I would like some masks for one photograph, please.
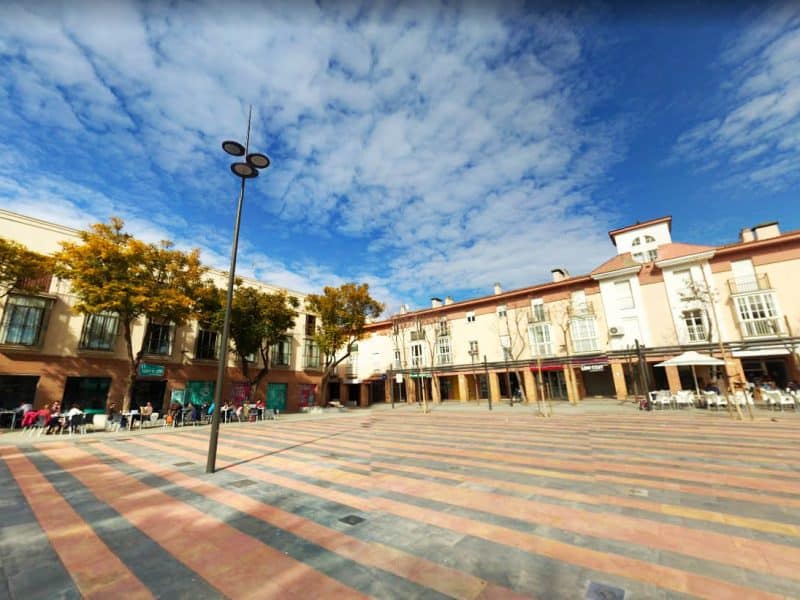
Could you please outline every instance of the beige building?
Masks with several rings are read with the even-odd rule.
[[[370,325],[353,358],[340,372],[340,394],[344,400],[358,400],[361,404],[392,399],[413,401],[423,396],[435,402],[506,398],[522,390],[529,401],[543,394],[552,399],[579,399],[603,396],[623,398],[647,389],[689,389],[694,387],[689,369],[653,367],[657,363],[690,349],[726,357],[728,378],[735,382],[771,380],[782,387],[791,381],[800,382],[800,279],[800,231],[781,234],[777,223],[767,223],[741,231],[738,242],[722,246],[701,246],[671,241],[671,217],[664,217],[608,232],[616,254],[590,273],[572,277],[564,268],[553,269],[551,282],[506,292],[497,284],[492,295],[458,302],[433,298],[429,310],[406,311]],[[708,367],[697,370],[704,382],[723,381],[725,373]]]
[[[0,324],[0,406],[11,409],[28,400],[37,407],[58,400],[65,406],[76,403],[85,408],[103,409],[108,401],[120,401],[123,397],[128,368],[124,344],[116,316],[112,314],[84,315],[73,311],[74,300],[68,283],[52,276],[37,282],[37,292],[11,292],[2,299],[2,320]],[[210,402],[214,392],[221,337],[216,331],[202,330],[195,321],[179,327],[142,321],[133,330],[133,346],[136,351],[144,341],[144,359],[139,371],[132,408],[150,401],[157,410],[163,409],[173,397],[197,403]],[[288,291],[300,300],[300,314],[284,343],[272,349],[270,373],[256,391],[255,398],[264,398],[272,406],[292,412],[313,401],[320,376],[320,356],[309,338],[315,327],[315,316],[304,313],[304,294]],[[0,236],[19,242],[37,252],[50,254],[60,249],[60,241],[79,241],[77,230],[6,211],[0,209]],[[223,398],[238,400],[247,392],[247,385],[231,352]],[[255,280],[243,278],[243,284],[272,292],[279,289]],[[210,274],[223,287],[227,284],[227,274],[213,270]],[[261,368],[259,357],[252,367]]]

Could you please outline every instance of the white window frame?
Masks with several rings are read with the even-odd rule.
[[[614,290],[617,308],[622,310],[635,308],[635,303],[633,295],[633,292],[630,280],[614,281]]]
[[[744,337],[766,337],[778,335],[782,332],[781,321],[781,316],[772,292],[755,293],[735,297],[737,313]]]
[[[703,310],[699,309],[689,309],[682,312],[682,318],[688,334],[688,341],[699,343],[708,341],[708,329],[705,316]]]
[[[396,369],[400,369],[402,366],[402,362],[401,351],[396,347],[393,351],[393,367]]]
[[[543,322],[547,320],[546,318],[547,314],[545,310],[544,303],[543,299],[539,298],[531,300],[532,312],[532,317],[535,322]]]
[[[449,336],[439,336],[436,341],[437,355],[437,365],[448,365],[452,364],[452,351]]]
[[[550,324],[546,322],[538,322],[530,325],[528,329],[529,333],[530,346],[532,351],[533,356],[549,356],[553,355],[553,350],[551,330]]]
[[[319,369],[321,365],[320,350],[314,339],[310,337],[305,338],[303,352],[303,364],[305,369]]]
[[[423,342],[414,342],[409,345],[409,354],[411,358],[411,367],[420,367],[425,366]]]
[[[270,350],[270,358],[271,366],[276,367],[287,367],[291,366],[292,354],[292,336],[286,336],[281,342],[274,344]],[[285,346],[285,352],[281,352],[282,346]],[[279,359],[283,359],[285,357],[285,361],[279,362]]]
[[[479,344],[478,340],[469,340],[469,350],[468,352],[472,358],[473,357],[477,358],[479,355]]]
[[[146,325],[143,354],[154,356],[172,356],[175,336],[175,324],[171,322],[165,323],[151,320]],[[167,328],[167,352],[152,352],[151,349],[150,339],[151,329],[154,326]]]
[[[503,305],[498,305],[496,310],[498,318],[506,318],[507,316],[507,305],[505,304],[501,304]]]
[[[467,323],[474,323],[475,321],[475,312],[473,311],[469,311],[468,313],[467,311],[465,318]]]
[[[599,350],[597,336],[596,319],[593,317],[576,317],[571,320],[570,325],[570,331],[572,338],[573,353],[582,353],[595,352]]]
[[[215,330],[202,327],[198,329],[197,337],[195,343],[195,358],[199,360],[219,360],[219,352],[221,344],[221,336],[219,332]],[[208,334],[211,333],[215,333],[214,350],[214,355],[210,358],[206,356],[201,356],[201,353],[198,351],[200,347],[200,340],[203,334]]]

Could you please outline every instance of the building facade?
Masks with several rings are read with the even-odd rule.
[[[75,300],[67,281],[48,276],[36,282],[36,292],[11,291],[2,298],[2,320],[0,324],[0,406],[11,409],[28,400],[37,408],[57,400],[65,406],[76,403],[85,408],[105,408],[110,400],[121,404],[129,368],[119,324],[114,314],[86,315],[73,311]],[[134,352],[144,343],[144,354],[131,404],[132,408],[149,402],[162,411],[173,398],[199,403],[210,402],[213,397],[221,343],[219,332],[203,329],[196,321],[181,325],[142,322],[136,324],[132,333]],[[316,316],[305,312],[304,294],[288,291],[300,300],[300,314],[282,344],[272,348],[270,372],[255,392],[254,399],[265,399],[269,405],[284,411],[295,411],[314,402],[320,377],[320,356],[310,338],[315,328]],[[60,241],[79,241],[77,230],[6,211],[0,210],[0,235],[23,244],[33,251],[49,255],[60,249]],[[225,379],[223,398],[236,402],[247,393],[248,387],[232,352]],[[244,284],[271,293],[279,289],[255,280],[242,278]],[[223,288],[227,284],[227,273],[212,271],[208,274]],[[261,357],[254,357],[253,369],[261,369]]]
[[[398,314],[370,325],[351,362],[341,368],[339,384],[341,397],[365,405],[375,401],[414,401],[423,397],[434,402],[503,399],[517,394],[531,401],[541,397],[575,400],[601,396],[622,399],[647,389],[693,389],[691,371],[675,367],[654,367],[656,363],[691,349],[725,358],[725,372],[715,368],[698,368],[699,377],[707,382],[727,379],[739,386],[746,381],[769,380],[782,387],[800,378],[800,231],[781,233],[777,223],[767,223],[743,230],[737,242],[721,246],[702,246],[671,241],[671,217],[663,217],[608,232],[616,254],[588,274],[572,276],[564,269],[553,269],[551,282],[505,292],[497,284],[492,295],[458,302],[433,298],[431,308]]]

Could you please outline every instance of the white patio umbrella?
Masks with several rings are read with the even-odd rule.
[[[659,367],[676,366],[690,366],[692,371],[696,392],[700,393],[695,370],[695,366],[714,366],[725,365],[724,361],[711,356],[702,354],[695,351],[687,351],[682,354],[657,364],[653,366]]]

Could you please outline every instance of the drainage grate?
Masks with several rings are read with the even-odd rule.
[[[189,466],[194,465],[194,463],[190,461],[186,462],[184,462],[174,463],[174,466],[179,467]]]
[[[133,438],[118,438],[116,439],[112,441],[120,442],[129,441]]]
[[[365,519],[356,515],[348,515],[338,520],[350,525],[356,525],[366,520]]]
[[[623,589],[592,581],[590,584],[585,597],[588,600],[624,600],[625,592]]]
[[[256,482],[252,480],[246,479],[238,480],[227,484],[232,487],[241,488],[247,487],[255,484]]]
[[[634,496],[643,497],[647,497],[650,495],[649,494],[648,490],[640,488],[631,488],[629,491],[629,495]]]

